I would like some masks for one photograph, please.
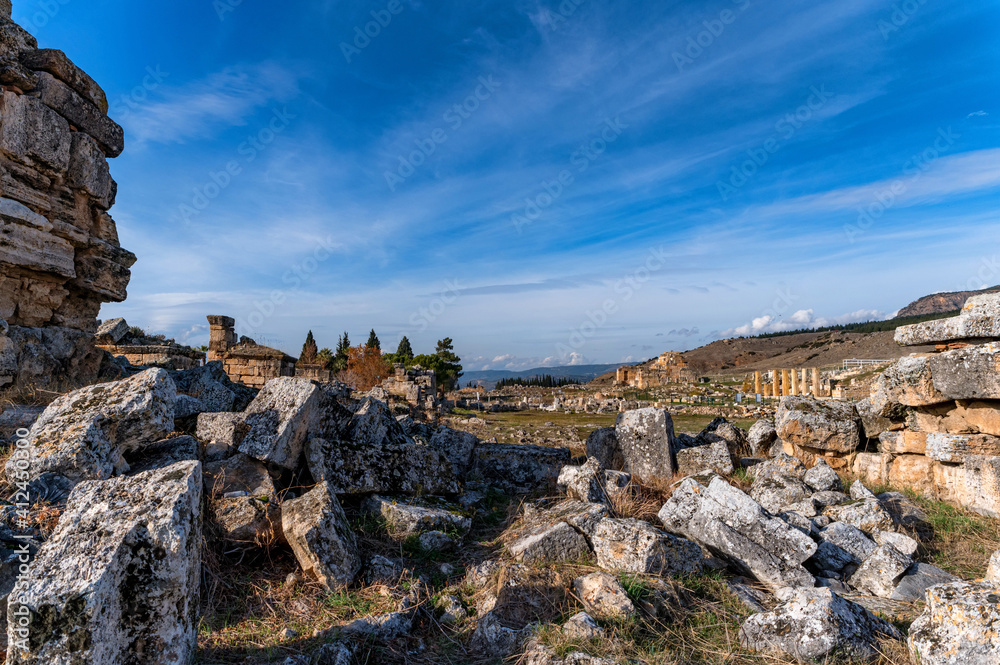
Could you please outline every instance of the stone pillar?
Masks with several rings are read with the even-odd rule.
[[[803,369],[802,374],[800,386],[800,394],[804,396],[809,395],[809,369]]]
[[[772,389],[773,397],[781,397],[781,374],[780,370],[776,369],[772,371],[773,382]]]
[[[757,394],[761,394],[761,374],[758,370],[754,374],[754,391],[755,395]]]
[[[791,369],[791,395],[800,395],[800,390],[799,371],[796,369]]]
[[[782,396],[787,396],[791,394],[790,373],[788,369],[782,369],[781,372],[781,392]]]
[[[209,315],[207,318],[210,325],[210,337],[209,350],[207,356],[209,362],[220,359],[221,355],[223,354],[236,344],[235,321],[232,317],[216,315]]]
[[[812,368],[812,376],[814,395],[818,397],[821,396],[821,386],[819,368]]]

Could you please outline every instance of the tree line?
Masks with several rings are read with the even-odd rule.
[[[335,373],[338,379],[359,390],[368,390],[381,383],[393,373],[393,364],[403,364],[408,370],[417,367],[435,371],[438,390],[447,391],[456,387],[463,372],[460,358],[455,354],[452,338],[445,338],[438,341],[434,353],[415,355],[411,343],[406,336],[401,339],[395,353],[383,353],[380,340],[373,328],[365,345],[352,346],[347,331],[339,337],[336,351],[329,348],[319,349],[311,329],[307,334],[298,363],[306,365],[318,365]]]
[[[526,378],[518,377],[503,378],[496,382],[495,390],[515,386],[524,387],[558,388],[570,385],[580,385],[581,381],[575,379],[563,377],[557,378],[547,375],[538,375]]]

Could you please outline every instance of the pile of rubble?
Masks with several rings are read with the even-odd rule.
[[[600,638],[602,622],[676,613],[685,593],[668,579],[721,569],[743,577],[729,586],[752,612],[739,633],[744,648],[809,660],[839,655],[861,660],[875,654],[881,639],[903,639],[897,628],[872,613],[927,598],[928,606],[909,633],[910,649],[927,665],[1000,658],[995,598],[1000,597],[1000,555],[987,581],[964,581],[918,560],[919,542],[934,534],[920,508],[900,493],[873,494],[858,481],[848,489],[821,455],[808,466],[783,452],[778,428],[763,420],[747,433],[720,418],[695,437],[675,436],[669,413],[653,408],[621,413],[615,427],[594,431],[587,443],[587,457],[571,461],[568,449],[485,443],[473,435],[394,416],[385,402],[352,395],[346,387],[287,377],[270,380],[259,392],[231,383],[217,363],[173,373],[159,368],[69,393],[48,406],[22,435],[4,470],[16,493],[1,518],[0,593],[8,595],[8,663],[35,664],[59,662],[172,664],[189,662],[195,647],[203,539],[235,550],[287,546],[300,564],[301,575],[335,592],[362,580],[398,579],[407,562],[366,551],[343,506],[376,516],[393,537],[425,552],[458,549],[473,525],[468,511],[493,494],[564,496],[525,504],[522,518],[503,535],[500,557],[468,570],[463,584],[480,589],[469,649],[499,658],[520,652],[535,665],[610,663],[580,652],[562,658],[539,639],[539,622],[557,620],[524,598],[539,586],[526,581],[559,563],[590,562],[593,572],[546,585],[554,593],[577,597],[585,609],[558,630]],[[361,644],[407,636],[427,598],[419,582],[394,612],[331,628],[328,643],[310,660],[291,656],[286,665],[346,662]],[[621,516],[615,499],[635,490],[637,479],[667,479],[682,475],[655,519]],[[440,621],[473,620],[450,586],[436,596]],[[33,517],[55,506],[62,510],[54,531],[44,538]],[[620,583],[623,575],[641,575],[651,593],[632,599]],[[724,477],[739,467],[752,482],[742,488]],[[834,436],[803,447],[820,451]],[[779,428],[804,434],[803,426]]]
[[[101,303],[124,301],[135,255],[120,247],[115,222],[108,213],[115,200],[117,185],[111,177],[107,160],[118,156],[124,150],[123,130],[107,116],[108,104],[104,90],[61,51],[37,48],[37,40],[10,19],[10,3],[0,4],[0,222],[0,380],[0,385],[35,386],[61,390],[95,380],[103,357],[92,339]]]

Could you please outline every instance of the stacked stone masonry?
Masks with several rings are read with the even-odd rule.
[[[135,255],[120,247],[116,226],[108,211],[114,203],[117,186],[110,174],[107,159],[118,156],[124,148],[123,130],[107,116],[108,102],[100,86],[59,50],[37,48],[37,40],[9,18],[9,2],[0,9],[0,254],[0,342],[0,386],[12,383],[59,387],[95,379],[101,356],[91,342],[101,303],[124,301]]]
[[[225,372],[232,381],[260,389],[270,379],[286,376],[296,376],[296,359],[289,356],[282,351],[258,344],[253,339],[243,338],[238,341],[235,329],[235,320],[230,317],[214,315],[208,317],[210,328],[210,340],[207,362],[222,361]]]
[[[870,397],[858,405],[867,436],[878,441],[877,452],[857,453],[852,470],[870,483],[886,483],[898,487],[908,487],[969,508],[983,514],[1000,517],[1000,326],[1000,294],[971,297],[959,316],[897,329],[896,341],[905,345],[940,344],[941,352],[907,356],[888,369],[873,386]]]

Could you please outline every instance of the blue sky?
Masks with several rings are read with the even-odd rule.
[[[469,370],[645,359],[670,349],[687,349],[726,335],[887,316],[921,294],[1000,283],[1000,4],[980,0],[965,2],[844,0],[837,2],[535,0],[507,2],[297,0],[277,5],[246,0],[178,0],[168,3],[85,0],[15,0],[14,18],[36,35],[42,47],[61,48],[107,90],[114,118],[126,128],[126,152],[111,165],[120,190],[114,213],[123,245],[138,254],[126,303],[105,306],[101,312],[193,344],[207,343],[207,313],[236,316],[243,333],[296,354],[309,328],[323,346],[334,346],[341,330],[362,343],[372,327],[390,349],[406,334],[419,354],[450,335]]]

